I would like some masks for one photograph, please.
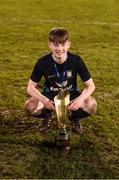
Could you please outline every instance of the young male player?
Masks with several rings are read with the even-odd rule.
[[[71,113],[70,119],[72,123],[72,131],[79,134],[83,131],[82,127],[80,123],[80,119],[88,116],[96,112],[97,104],[96,100],[91,96],[95,89],[95,86],[91,76],[84,62],[80,56],[73,54],[68,51],[70,47],[71,43],[69,38],[69,34],[67,30],[63,28],[57,27],[59,28],[53,28],[49,33],[49,40],[48,44],[51,51],[49,54],[43,56],[43,57],[39,58],[35,65],[29,80],[27,88],[27,92],[31,97],[27,101],[25,105],[26,111],[33,116],[37,116],[42,117],[43,114],[48,117],[41,122],[40,131],[45,131],[49,130],[51,123],[51,115],[53,110],[55,110],[54,102],[53,102],[55,95],[57,95],[59,88],[63,88],[70,92],[70,104],[68,108]],[[81,91],[77,84],[77,76],[81,76],[80,77],[84,84],[84,89]],[[40,82],[43,76],[45,80],[42,92],[39,91],[37,87]]]

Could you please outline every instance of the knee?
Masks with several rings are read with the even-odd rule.
[[[88,111],[89,114],[95,114],[97,110],[97,103],[95,99],[93,98],[91,98],[87,100],[86,104]]]
[[[95,99],[92,99],[89,103],[89,108],[90,114],[95,114],[97,110],[97,103]]]
[[[37,107],[38,103],[38,100],[31,98],[27,100],[25,104],[25,111],[29,114],[31,115]]]

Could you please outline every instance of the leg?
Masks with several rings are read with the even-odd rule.
[[[36,99],[32,97],[28,99],[25,104],[25,109],[27,113],[34,117],[39,118],[44,118],[41,123],[39,129],[40,132],[43,133],[47,133],[50,129],[51,124],[52,120],[52,111],[44,108],[44,106],[41,102]]]
[[[32,115],[38,112],[41,112],[43,110],[44,106],[42,103],[33,97],[32,97],[28,99],[25,104],[25,109],[28,114]]]
[[[84,118],[90,116],[91,114],[95,114],[97,109],[97,103],[95,99],[93,97],[89,96],[82,104],[82,105],[77,111],[73,111],[72,114],[72,115],[71,119],[73,128],[72,131],[78,134],[79,134],[83,133],[83,129],[81,125],[80,124],[79,120],[82,118]]]
[[[97,103],[95,99],[91,96],[90,96],[85,100],[84,101],[79,109],[75,111],[72,111],[71,116],[72,119],[77,119],[84,118],[96,113],[97,107]]]
[[[81,109],[83,109],[83,110],[91,115],[91,114],[95,114],[97,109],[97,103],[95,99],[91,96],[89,96],[85,101],[84,99],[83,105],[82,103]]]

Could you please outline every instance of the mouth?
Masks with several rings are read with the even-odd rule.
[[[66,53],[64,52],[58,51],[54,52],[58,55],[64,55]]]
[[[61,52],[56,53],[56,51],[53,55],[56,62],[59,62],[57,63],[61,64],[66,60],[64,51],[63,53]]]

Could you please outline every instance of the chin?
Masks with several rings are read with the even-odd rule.
[[[54,56],[58,59],[62,59],[62,56],[55,55],[57,56]]]

